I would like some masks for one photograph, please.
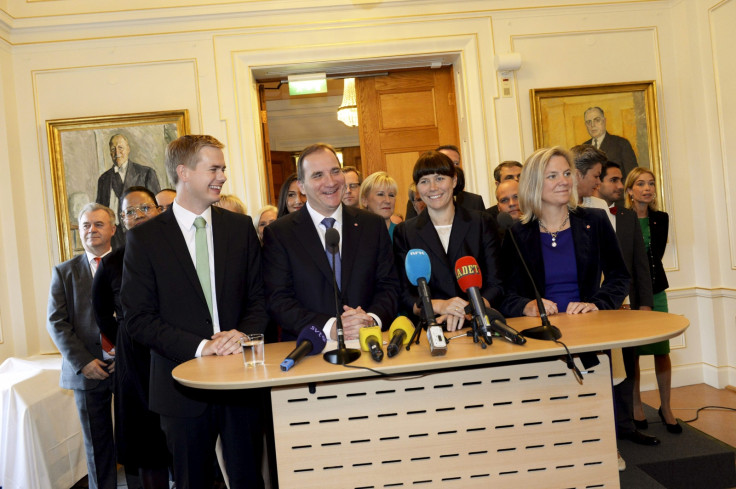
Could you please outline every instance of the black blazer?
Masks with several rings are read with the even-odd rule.
[[[499,307],[502,294],[501,282],[498,277],[498,235],[495,222],[484,212],[470,211],[456,205],[447,254],[444,249],[437,233],[426,210],[417,217],[399,224],[394,233],[394,251],[397,269],[402,284],[401,301],[402,309],[408,312],[412,311],[412,307],[419,299],[417,288],[410,283],[406,274],[405,265],[406,256],[409,250],[417,248],[426,251],[430,259],[431,273],[428,283],[433,299],[448,299],[454,297],[467,297],[458,285],[455,275],[455,262],[466,255],[476,259],[481,269],[482,281],[481,295],[488,300],[492,307]]]
[[[669,217],[667,213],[662,211],[653,211],[649,210],[649,221],[651,237],[650,252],[650,264],[652,287],[654,293],[658,293],[666,290],[669,286],[662,262],[667,243],[669,222]]]
[[[171,207],[163,214],[130,230],[127,238],[121,296],[127,331],[134,339],[151,348],[150,406],[153,411],[169,416],[197,416],[205,410],[208,394],[184,387],[172,378],[171,371],[179,364],[193,358],[201,341],[212,337],[213,327],[208,307],[197,276],[195,267]],[[259,241],[250,217],[212,206],[212,219],[216,294],[220,327],[222,331],[236,329],[245,333],[263,333],[267,322],[263,293]]]
[[[618,245],[618,241],[604,210],[579,208],[570,212],[570,224],[574,242],[580,301],[593,303],[601,310],[619,308],[629,291],[630,279]],[[535,298],[534,290],[525,271],[511,240],[507,236],[503,243],[500,259],[502,279],[507,293],[500,311],[508,317],[522,316],[525,305]],[[545,295],[545,275],[538,220],[534,219],[527,224],[517,223],[511,228],[541,295]],[[605,278],[601,285],[602,273]]]
[[[640,226],[635,212],[629,209],[619,208],[615,216],[616,226],[616,233],[624,261],[631,277],[629,296],[630,304],[633,309],[638,309],[642,306],[652,307],[653,303],[652,292],[652,284],[649,271],[649,264]]]
[[[320,328],[331,318],[335,316],[335,307],[332,272],[323,246],[306,205],[302,209],[278,219],[264,229],[264,280],[268,310],[274,321],[284,329],[284,340],[296,337],[302,329],[310,325]],[[383,327],[387,330],[397,313],[399,294],[399,283],[395,268],[390,238],[384,220],[376,215],[363,210],[342,206],[343,217],[342,232],[341,304],[356,307],[361,306],[365,312],[376,314],[381,320]]]
[[[465,209],[472,210],[484,211],[485,207],[482,196],[473,193],[467,192],[463,190],[455,196],[455,201],[456,207],[464,207]],[[413,203],[409,200],[407,203],[406,215],[405,219],[409,219],[417,216],[416,211],[414,208]]]

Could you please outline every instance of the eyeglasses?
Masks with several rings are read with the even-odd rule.
[[[133,218],[137,216],[138,212],[140,212],[147,215],[155,210],[160,209],[160,207],[153,204],[142,204],[137,206],[131,206],[125,209],[121,213],[121,217],[126,218]]]
[[[604,118],[598,117],[595,118],[590,120],[586,120],[585,122],[586,126],[590,126],[594,124],[600,124]]]

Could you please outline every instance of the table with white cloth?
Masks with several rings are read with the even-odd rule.
[[[87,474],[83,437],[73,392],[59,387],[61,364],[61,355],[39,355],[25,359],[9,358],[0,367],[0,484],[3,489],[68,489]]]

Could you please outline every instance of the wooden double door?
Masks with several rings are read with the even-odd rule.
[[[408,195],[408,188],[412,181],[412,169],[421,152],[447,144],[459,146],[456,100],[451,66],[437,69],[425,69],[394,72],[387,75],[357,78],[356,83],[359,117],[360,153],[360,169],[365,177],[376,171],[386,171],[398,182],[396,212],[403,215]],[[274,202],[279,198],[276,190],[287,174],[279,170],[274,171],[269,160],[267,164],[270,197]],[[262,115],[267,156],[269,153],[265,109]]]
[[[412,181],[412,169],[421,152],[446,144],[459,145],[456,100],[451,66],[443,68],[396,72],[385,76],[358,78],[356,86],[358,101],[361,156],[364,176],[383,169],[398,182],[396,212],[403,215],[408,195],[408,188]]]

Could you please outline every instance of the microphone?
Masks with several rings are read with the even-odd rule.
[[[388,333],[391,339],[387,349],[387,355],[390,358],[400,353],[403,345],[407,345],[414,334],[415,329],[411,321],[405,316],[398,316],[392,323]]]
[[[338,348],[325,353],[323,357],[328,363],[344,365],[351,363],[360,357],[360,350],[356,349],[347,349],[345,345],[343,324],[341,318],[340,302],[338,294],[338,288],[336,279],[335,268],[336,256],[339,252],[340,235],[336,228],[330,228],[326,230],[325,239],[325,244],[326,248],[332,255],[332,272],[334,296],[336,312],[336,323]]]
[[[513,219],[507,212],[501,212],[496,219],[501,229],[506,230],[511,239],[531,283],[535,294],[538,309],[542,323],[541,326],[526,329],[521,332],[522,335],[535,339],[554,341],[562,337],[561,331],[555,326],[550,323],[544,306],[542,300],[531,273],[521,252],[511,228],[514,223]]]
[[[408,279],[412,285],[417,286],[422,304],[421,310],[423,319],[427,326],[427,335],[432,356],[437,356],[447,354],[447,343],[444,337],[441,327],[437,324],[431,302],[431,296],[429,291],[428,282],[431,272],[431,263],[427,254],[423,249],[412,249],[408,251],[405,262],[405,267]]]
[[[296,341],[297,347],[281,362],[280,367],[282,371],[287,371],[305,356],[320,354],[325,347],[327,340],[323,331],[312,324],[311,325],[301,330]]]
[[[325,236],[325,241],[326,247],[333,255],[339,251],[339,247],[340,237],[339,232],[334,227],[327,229]]]
[[[361,349],[370,353],[374,361],[381,362],[383,358],[384,354],[382,347],[381,328],[378,326],[372,326],[370,327],[364,327],[359,329],[359,338]]]
[[[526,338],[513,328],[507,325],[506,320],[500,312],[492,308],[486,308],[485,310],[490,320],[491,328],[493,331],[499,334],[511,343],[522,345],[526,343]]]
[[[479,289],[482,284],[482,275],[477,261],[472,256],[465,256],[457,260],[455,266],[455,273],[458,284],[463,292],[467,293],[470,299],[476,321],[485,342],[488,344],[492,344],[492,335],[490,331],[491,324],[485,311],[485,305]]]

